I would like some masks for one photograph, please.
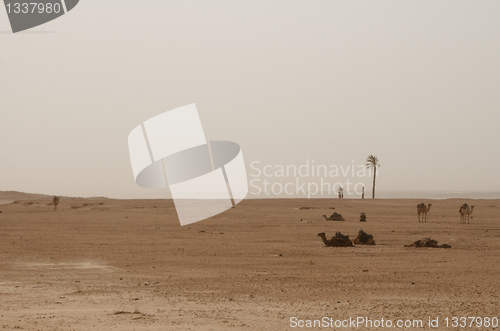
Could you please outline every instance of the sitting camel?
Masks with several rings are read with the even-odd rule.
[[[339,214],[335,212],[331,215],[331,216],[327,218],[326,215],[321,215],[328,221],[345,221],[341,214]]]
[[[405,245],[405,247],[415,247],[419,248],[423,247],[442,248],[451,248],[451,246],[446,244],[438,245],[438,242],[435,240],[428,238],[424,238],[422,239],[417,241],[410,245]]]
[[[358,236],[354,238],[353,243],[356,245],[375,245],[375,242],[372,235],[366,233],[362,230],[359,230]]]
[[[343,235],[339,232],[336,232],[336,235],[334,236],[329,240],[326,237],[325,233],[319,233],[318,236],[322,239],[325,246],[330,247],[347,247],[354,246],[348,235]]]
[[[57,207],[59,203],[59,200],[60,198],[56,196],[53,197],[54,211],[58,210],[57,209]]]
[[[366,217],[365,213],[361,213],[360,218],[360,222],[365,222],[366,221]]]
[[[472,216],[473,209],[474,211],[474,206],[468,206],[465,202],[461,207],[459,211],[460,215],[460,223],[464,222],[463,223],[465,224],[466,219],[467,221],[467,223],[470,224],[469,221],[470,218],[474,218]]]

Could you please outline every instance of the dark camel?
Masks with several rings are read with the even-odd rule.
[[[325,233],[319,233],[318,236],[322,239],[325,246],[330,247],[349,247],[354,246],[348,235],[343,235],[339,232],[336,232],[336,235],[334,236],[329,240],[326,237]]]
[[[410,245],[405,245],[405,247],[415,247],[419,248],[423,247],[440,248],[451,248],[451,246],[446,244],[438,245],[438,242],[435,240],[428,238],[424,238],[420,240],[418,240]]]
[[[366,233],[362,230],[359,230],[358,236],[355,239],[354,237],[353,243],[356,245],[375,245],[375,242],[372,235]]]
[[[326,215],[321,215],[328,221],[345,221],[341,214],[339,214],[335,212],[331,215],[331,216],[327,218]]]
[[[59,200],[60,198],[56,196],[53,197],[54,211],[58,210],[57,209],[57,207],[59,203]]]

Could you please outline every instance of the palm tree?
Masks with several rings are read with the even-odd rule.
[[[373,179],[372,198],[373,200],[375,197],[375,184],[377,168],[381,165],[378,163],[378,159],[376,156],[372,155],[370,155],[369,157],[368,155],[366,162],[367,162],[366,166],[367,168],[371,168],[374,170]]]

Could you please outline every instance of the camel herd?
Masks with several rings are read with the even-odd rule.
[[[470,218],[472,220],[472,213],[474,209],[474,206],[469,206],[466,202],[459,208],[460,218],[460,222],[465,224],[466,220],[469,225]],[[428,218],[428,214],[432,206],[432,204],[425,205],[424,203],[417,204],[417,213],[419,222],[427,222]],[[335,212],[329,217],[322,215],[327,221],[345,221],[341,214]],[[366,221],[366,215],[362,212],[359,220],[363,222]]]
[[[469,224],[469,220],[473,218],[472,215],[473,209],[474,211],[474,206],[470,206],[466,203],[465,203],[460,207],[459,211],[460,217],[460,223],[466,224],[465,223],[466,219],[467,220],[467,224]],[[423,203],[421,203],[417,205],[418,222],[427,222],[428,217],[428,213],[431,208],[432,204],[428,204],[427,206]]]
[[[355,238],[351,241],[348,235],[344,235],[339,232],[329,240],[326,237],[326,233],[319,233],[318,235],[322,240],[325,246],[332,247],[351,247],[355,245],[353,244],[360,245],[376,245],[372,235],[366,233],[362,230],[360,230]]]
[[[376,245],[372,235],[366,233],[362,230],[359,230],[358,235],[351,241],[348,235],[344,235],[339,232],[329,240],[326,237],[326,233],[319,233],[318,235],[326,246],[333,247],[351,247],[355,245]],[[424,238],[417,241],[410,245],[405,245],[405,247],[423,247],[444,248],[448,248],[452,247],[446,244],[438,245],[438,242],[429,238]],[[472,214],[474,207],[465,203],[459,208],[460,218],[460,222],[465,224],[465,220],[469,225],[469,221],[472,217]],[[429,212],[432,206],[432,204],[425,205],[423,202],[417,205],[418,222],[427,222]],[[345,221],[341,214],[335,212],[330,217],[326,217],[326,215],[322,215],[327,221]],[[54,195],[53,199],[54,211],[56,211],[59,203],[60,198]],[[366,214],[361,212],[360,219],[361,223],[366,221]]]
[[[329,240],[328,240],[325,233],[319,233],[318,235],[322,240],[326,247],[352,247],[355,245],[376,245],[372,235],[366,233],[362,230],[360,230],[357,236],[351,241],[348,235],[344,235],[337,231],[335,235]],[[437,241],[430,238],[424,238],[414,242],[413,244],[409,245],[405,245],[405,247],[413,247],[420,248],[424,247],[439,248],[451,248],[451,245],[445,244],[439,245]]]
[[[319,233],[318,235],[322,240],[325,246],[330,247],[352,247],[355,245],[376,245],[372,235],[366,233],[362,230],[360,230],[357,236],[351,241],[348,235],[344,235],[339,232],[329,240],[326,237],[325,233]],[[437,241],[430,238],[424,238],[414,242],[414,243],[409,245],[405,245],[405,247],[413,247],[420,248],[424,247],[439,248],[451,248],[451,245],[445,244],[439,245]]]
[[[367,234],[361,229],[355,239],[351,241],[348,235],[344,235],[339,232],[337,232],[329,241],[324,233],[319,233],[318,235],[322,240],[325,246],[332,247],[350,247],[356,245],[376,245],[372,235]],[[421,247],[444,248],[449,248],[452,246],[445,244],[439,245],[437,241],[429,238],[425,238],[416,241],[410,245],[405,245],[405,247]],[[465,203],[459,208],[460,219],[460,223],[465,223],[469,224],[470,219],[473,219],[472,214],[474,207]],[[424,203],[417,204],[417,214],[419,222],[427,222],[428,218],[428,214],[432,206],[432,204],[425,205]],[[327,221],[344,221],[344,219],[339,213],[333,213],[330,217],[326,217],[326,215],[322,215]],[[362,222],[366,222],[366,215],[361,212],[360,221]]]

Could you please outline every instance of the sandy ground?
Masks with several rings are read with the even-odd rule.
[[[468,316],[499,317],[500,263],[500,200],[428,200],[433,204],[427,223],[418,223],[415,206],[422,200],[305,200],[245,200],[234,209],[195,224],[180,228],[172,201],[154,200],[62,199],[57,212],[52,211],[49,197],[41,200],[17,201],[0,207],[0,329],[59,330],[294,330],[289,319],[311,320],[326,317],[338,320],[361,317],[377,320],[422,319],[424,330],[493,330],[493,327],[446,327],[443,318]],[[325,248],[317,234],[324,231],[330,238],[337,230],[354,237],[360,228],[374,236],[378,245],[343,248]],[[407,248],[403,246],[427,236],[451,245],[451,249]],[[459,224],[458,208],[464,202],[475,205],[474,218],[470,224]],[[346,222],[327,222],[320,216],[334,211],[342,213]],[[428,318],[439,318],[439,328],[428,328]],[[328,328],[334,330],[387,329],[361,327]],[[367,223],[359,223],[360,212],[366,212]]]

